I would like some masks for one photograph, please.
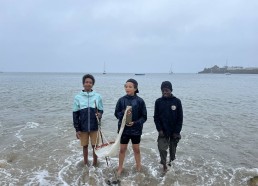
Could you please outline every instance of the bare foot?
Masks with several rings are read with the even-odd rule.
[[[163,169],[164,173],[166,173],[168,169],[167,168],[166,164],[163,164]]]
[[[139,173],[141,170],[141,165],[139,166],[137,166],[136,169]]]
[[[169,160],[168,166],[170,166],[171,168],[172,163],[172,159],[170,162]]]
[[[90,162],[83,162],[82,165],[87,166],[85,167],[90,167]]]
[[[95,166],[96,167],[98,163],[97,159],[94,159],[93,162],[93,166]]]
[[[121,169],[119,168],[117,172],[117,176],[120,176],[123,170],[121,167]]]
[[[88,162],[88,160],[84,160],[84,164],[86,165],[90,164]]]

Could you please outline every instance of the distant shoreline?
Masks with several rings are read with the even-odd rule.
[[[226,66],[222,67],[222,68],[216,65],[210,68],[204,68],[204,70],[197,73],[200,74],[229,74],[227,73],[234,74],[258,74],[258,67],[254,67],[246,68],[240,66],[236,66],[230,67]]]

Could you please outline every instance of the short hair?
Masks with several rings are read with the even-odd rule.
[[[94,79],[93,75],[89,74],[87,74],[83,76],[82,80],[82,84],[84,84],[86,78],[90,78],[92,81],[94,86],[95,82],[95,77]]]

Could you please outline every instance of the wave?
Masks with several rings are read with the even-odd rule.
[[[27,122],[25,126],[16,132],[15,136],[21,141],[24,142],[26,142],[22,139],[23,135],[21,133],[26,130],[29,129],[34,129],[38,127],[39,125],[39,123],[33,122]]]

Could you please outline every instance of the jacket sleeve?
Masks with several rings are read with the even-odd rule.
[[[163,130],[161,124],[159,117],[159,104],[158,100],[155,101],[154,114],[154,122],[156,126],[157,131],[159,131]]]
[[[175,132],[178,134],[180,134],[182,128],[183,122],[183,111],[181,102],[178,98],[178,104],[177,108],[178,106],[177,121],[177,126],[176,124]]]
[[[103,97],[99,96],[98,105],[98,113],[99,111],[102,115],[104,111],[103,106],[102,98]]]
[[[142,100],[141,103],[140,118],[136,121],[134,122],[137,124],[143,125],[146,121],[147,119],[147,111],[146,106],[144,100]]]
[[[73,124],[76,131],[76,132],[80,131],[80,111],[79,102],[75,99],[74,98],[73,111]]]
[[[115,112],[114,114],[117,119],[122,120],[124,113],[125,110],[122,110],[121,99],[122,98],[120,98],[117,103],[116,105]]]

